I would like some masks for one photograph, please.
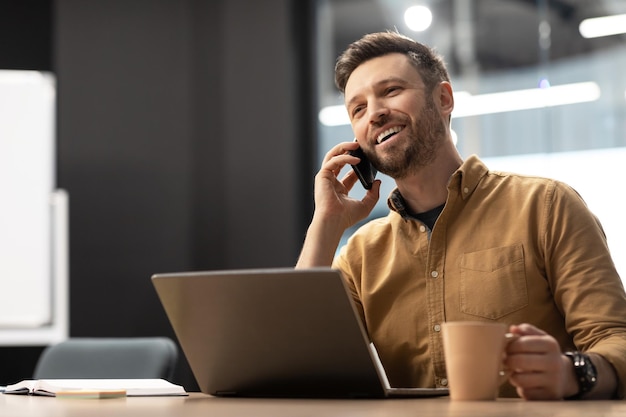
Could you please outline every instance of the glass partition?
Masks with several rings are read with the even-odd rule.
[[[576,188],[603,223],[613,255],[622,276],[626,278],[626,261],[621,254],[626,253],[626,223],[620,218],[626,207],[619,195],[620,165],[626,156],[626,27],[626,0],[536,0],[318,0],[318,86],[319,120],[318,162],[336,142],[352,139],[353,135],[343,107],[343,98],[333,86],[333,68],[335,59],[348,44],[368,32],[397,29],[401,33],[434,47],[444,56],[449,68],[455,94],[455,108],[452,121],[458,148],[463,158],[475,153],[493,169],[546,176],[565,181]],[[382,196],[371,217],[385,215],[388,211],[385,198],[394,186],[392,179],[383,178]],[[409,25],[427,25],[430,18],[430,25],[415,32]],[[404,18],[412,13],[419,21],[411,23]],[[355,187],[354,196],[363,192]]]

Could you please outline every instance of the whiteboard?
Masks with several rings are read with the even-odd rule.
[[[55,124],[56,94],[55,77],[51,74],[34,71],[0,70],[0,276],[0,329],[23,328],[34,328],[50,325],[53,319],[53,285],[52,220],[51,199],[55,186]]]

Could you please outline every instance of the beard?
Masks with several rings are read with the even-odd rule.
[[[377,154],[367,155],[374,167],[380,172],[394,179],[402,179],[428,165],[434,161],[438,150],[445,138],[445,129],[431,97],[428,97],[418,120],[408,125],[408,140],[396,143],[387,149],[387,155],[383,156]]]

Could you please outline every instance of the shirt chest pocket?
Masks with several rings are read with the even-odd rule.
[[[472,315],[489,319],[498,319],[520,309],[528,306],[528,291],[526,281],[524,265],[524,254],[522,244],[494,248],[463,254],[460,258],[460,283],[459,294],[461,312]]]

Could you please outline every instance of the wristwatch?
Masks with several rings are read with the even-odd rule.
[[[579,390],[577,394],[566,398],[567,399],[579,399],[595,387],[597,380],[597,372],[595,367],[588,355],[578,351],[574,351],[572,352],[565,352],[565,354],[572,362],[574,371],[578,382]]]

